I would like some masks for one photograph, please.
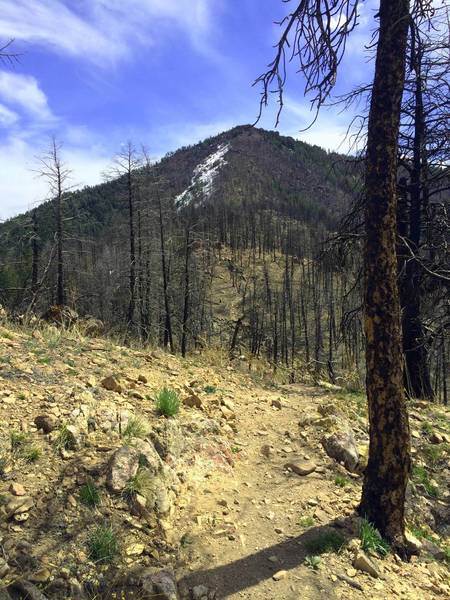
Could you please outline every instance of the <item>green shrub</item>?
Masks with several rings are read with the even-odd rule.
[[[119,554],[119,546],[116,534],[110,525],[99,525],[89,535],[87,543],[89,556],[94,562],[110,562]]]
[[[85,505],[92,508],[97,507],[100,503],[100,493],[93,481],[90,480],[80,488],[79,495],[81,502]]]
[[[156,399],[156,407],[159,413],[167,417],[172,417],[176,415],[179,411],[180,405],[180,401],[178,395],[174,390],[169,390],[168,388],[164,388],[158,392]]]
[[[216,393],[217,389],[215,386],[211,385],[208,385],[204,387],[204,392],[207,394],[212,394]]]
[[[383,557],[389,553],[390,547],[387,541],[383,539],[378,530],[370,523],[365,519],[363,519],[360,526],[360,538],[362,547],[364,551],[372,551]]]

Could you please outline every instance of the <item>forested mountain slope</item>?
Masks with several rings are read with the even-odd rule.
[[[358,182],[355,162],[287,137],[249,126],[240,126],[191,147],[184,147],[153,165],[144,164],[133,151],[131,163],[139,167],[129,172],[114,170],[115,177],[103,184],[62,195],[64,281],[67,303],[82,314],[91,313],[112,327],[133,329],[141,337],[179,346],[183,344],[192,347],[210,340],[214,332],[215,307],[224,299],[216,297],[223,276],[238,307],[228,328],[222,319],[220,343],[224,343],[223,335],[232,337],[235,324],[235,347],[253,318],[265,329],[268,314],[256,316],[256,308],[261,302],[283,312],[285,300],[276,298],[284,277],[284,285],[293,288],[290,272],[299,274],[300,266],[309,288],[319,288],[317,277],[311,273],[311,263],[301,264],[300,259],[314,257],[320,249],[320,243],[336,226],[339,219],[350,204]],[[56,201],[48,201],[30,212],[12,219],[0,226],[0,303],[21,312],[31,305],[38,313],[56,302]],[[252,332],[254,349],[265,345],[275,358],[288,353],[286,335],[277,331],[279,324],[287,331],[285,314],[266,325],[274,330],[265,343],[266,331]],[[272,263],[276,264],[276,282],[271,283]],[[130,280],[133,287],[132,309],[130,313]],[[291,311],[297,311],[291,298]],[[246,305],[253,306],[251,316]],[[284,258],[290,256],[290,267]]]
[[[234,209],[241,214],[251,207],[260,210],[274,210],[280,214],[333,228],[338,217],[347,206],[355,185],[354,169],[344,168],[345,158],[336,154],[328,153],[322,149],[278,134],[249,126],[240,126],[195,145],[171,153],[150,168],[146,192],[140,196],[141,203],[151,203],[156,193],[181,209],[190,206],[202,207],[212,215]],[[67,194],[64,210],[67,221],[67,233],[89,235],[97,239],[113,235],[112,227],[125,225],[127,208],[123,192],[123,181],[119,177],[106,183]],[[12,219],[0,226],[2,257],[6,246],[14,246],[25,237],[23,229],[28,213]],[[42,243],[52,238],[54,219],[54,203],[50,201],[37,208]],[[206,163],[202,179],[195,172]]]

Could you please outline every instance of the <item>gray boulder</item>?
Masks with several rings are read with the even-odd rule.
[[[174,573],[169,570],[163,570],[147,569],[142,576],[142,589],[147,595],[144,597],[154,600],[179,600],[179,598]]]
[[[123,446],[114,452],[109,462],[107,470],[107,486],[112,492],[119,493],[123,491],[127,483],[136,473],[139,467],[139,451],[135,448],[127,446]]]
[[[151,439],[157,452],[163,460],[171,459],[176,460],[180,457],[185,447],[185,442],[183,432],[179,423],[173,419],[164,419],[154,429],[150,434]]]
[[[343,463],[347,470],[352,472],[355,471],[359,461],[359,455],[357,450],[353,433],[350,429],[345,429],[333,433],[329,435],[324,436],[322,440],[322,444],[327,454],[332,458],[341,463]]]

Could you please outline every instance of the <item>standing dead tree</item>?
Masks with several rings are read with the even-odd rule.
[[[52,138],[51,144],[47,153],[39,159],[41,167],[38,171],[38,175],[46,179],[49,187],[49,196],[55,200],[56,212],[56,225],[55,232],[57,271],[56,282],[56,304],[62,306],[66,304],[65,272],[63,247],[64,245],[64,224],[63,211],[64,197],[69,190],[68,181],[70,178],[71,172],[62,160],[61,155],[61,149],[62,145]]]
[[[380,0],[378,14],[379,22],[374,81],[372,88],[368,127],[364,193],[365,221],[365,323],[366,345],[366,384],[369,408],[370,444],[368,467],[366,471],[360,510],[404,557],[407,552],[404,530],[404,502],[410,466],[409,429],[403,386],[401,327],[396,258],[397,155],[401,101],[404,85],[408,28],[411,16],[409,0]],[[348,39],[358,22],[358,9],[362,0],[301,0],[293,11],[281,22],[282,32],[275,56],[267,71],[256,80],[262,87],[260,114],[272,91],[278,95],[279,108],[277,122],[283,106],[283,91],[287,76],[287,62],[294,60],[305,79],[305,93],[312,94],[312,102],[317,112],[332,92]],[[425,0],[416,6],[423,11],[431,4]]]
[[[119,153],[114,157],[113,166],[106,176],[111,179],[118,178],[122,184],[123,192],[127,202],[128,218],[129,263],[129,297],[127,313],[127,326],[129,330],[133,330],[135,323],[136,299],[136,283],[137,279],[136,272],[136,234],[135,211],[138,170],[143,164],[142,160],[133,144],[130,140]]]

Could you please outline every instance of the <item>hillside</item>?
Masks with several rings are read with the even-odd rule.
[[[135,210],[135,228],[141,227],[142,244],[149,244],[148,236],[157,220],[156,207],[159,200],[163,201],[165,217],[171,228],[170,234],[180,238],[187,219],[200,232],[208,232],[211,243],[220,242],[230,245],[248,244],[245,232],[252,220],[269,239],[269,246],[279,244],[277,231],[287,220],[305,225],[315,231],[319,237],[336,226],[337,220],[348,207],[356,184],[355,169],[340,156],[278,134],[249,126],[240,126],[190,147],[184,147],[152,166],[134,171],[133,191]],[[65,195],[63,210],[66,261],[68,285],[80,286],[80,272],[93,261],[106,267],[113,264],[120,250],[126,254],[128,235],[128,211],[124,176],[100,185]],[[51,201],[38,206],[33,212],[16,217],[0,225],[0,301],[9,304],[24,300],[16,288],[29,284],[32,256],[32,239],[37,239],[42,270],[54,239],[55,225],[55,203]],[[31,216],[35,218],[36,232],[32,227]],[[92,254],[84,262],[81,254]],[[15,288],[15,293],[8,293],[8,287]],[[115,281],[120,287],[124,283]]]
[[[353,171],[345,168],[345,157],[328,153],[322,149],[278,134],[249,126],[239,126],[192,146],[182,148],[168,155],[150,168],[150,182],[145,201],[152,202],[156,193],[182,206],[189,204],[183,195],[190,191],[195,199],[194,204],[208,206],[210,210],[219,210],[222,204],[238,208],[248,202],[259,210],[271,209],[295,219],[322,221],[324,226],[334,226],[339,215],[347,208],[350,195],[354,192],[355,180]],[[68,231],[96,236],[111,236],[107,229],[117,225],[117,218],[125,223],[127,207],[123,197],[120,178],[113,181],[67,194],[65,216],[69,221],[76,218],[76,227],[70,223]],[[26,216],[19,216],[0,226],[0,239],[5,244],[23,237],[22,226]],[[204,186],[195,172],[209,161],[218,168],[213,173],[210,186]],[[47,221],[50,228],[54,215],[54,204],[48,201],[38,208],[39,222]],[[49,231],[41,235],[44,242],[48,239]],[[220,148],[225,152],[220,162]]]
[[[410,403],[414,467],[408,495],[407,516],[410,542],[420,554],[407,564],[399,560],[356,515],[367,448],[367,420],[364,397],[335,386],[316,387],[276,382],[267,363],[242,357],[231,362],[225,354],[206,352],[183,360],[155,349],[123,347],[108,339],[83,337],[77,329],[63,331],[39,322],[32,329],[18,327],[5,320],[0,326],[0,598],[42,600],[179,599],[247,598],[267,600],[274,598],[319,600],[325,593],[330,599],[393,598],[438,600],[449,596],[448,576],[449,446],[449,411],[444,407],[422,402]],[[177,393],[182,405],[173,417],[160,416],[154,401],[164,386]]]
[[[332,233],[351,202],[358,183],[358,165],[340,156],[272,132],[242,125],[191,147],[184,147],[155,164],[142,166],[133,150],[129,157],[134,169],[98,186],[62,196],[61,277],[57,265],[58,241],[55,200],[0,225],[0,303],[17,314],[26,311],[42,314],[57,301],[58,280],[62,277],[66,304],[82,315],[91,315],[103,322],[106,330],[120,332],[185,353],[207,345],[227,347],[238,353],[242,347],[295,371],[300,363],[317,372],[329,369],[334,380],[334,345],[347,343],[336,332],[341,315],[358,304],[358,290],[352,292],[353,267],[336,265],[320,256],[323,241]],[[361,340],[361,326],[357,320],[350,328],[353,349]],[[339,371],[351,371],[359,361],[359,354],[339,365]],[[338,303],[332,298],[337,290],[348,290],[346,299]],[[330,319],[329,332],[325,334],[322,321]],[[123,155],[121,165],[129,164]]]

